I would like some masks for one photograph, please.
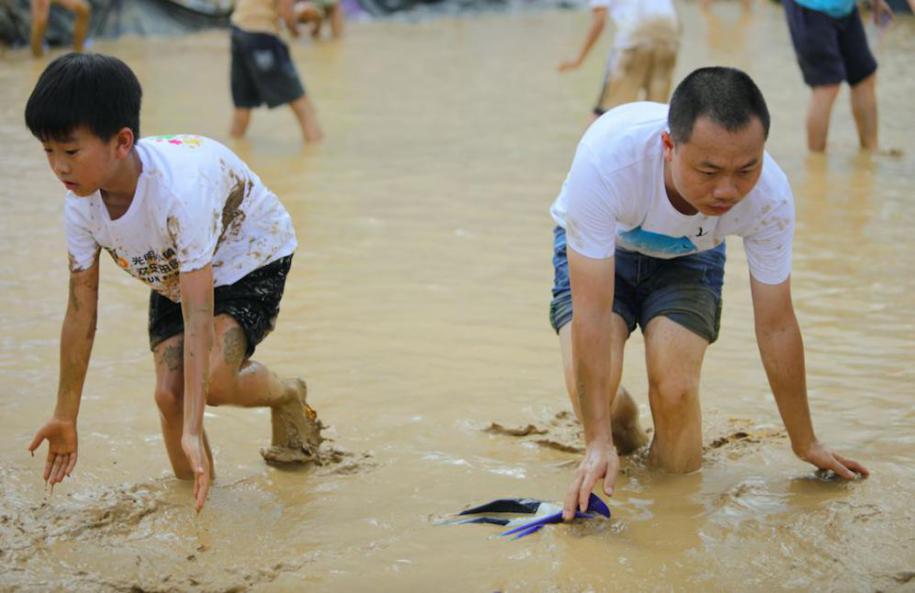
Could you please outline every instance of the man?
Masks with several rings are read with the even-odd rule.
[[[555,222],[555,281],[550,316],[561,343],[567,389],[584,431],[587,451],[565,498],[564,517],[571,518],[577,504],[583,511],[593,486],[603,477],[604,492],[611,495],[619,463],[617,452],[636,449],[645,437],[638,425],[638,410],[627,393],[619,389],[625,339],[640,324],[645,337],[650,404],[655,428],[648,461],[667,472],[687,473],[700,468],[702,448],[698,387],[704,351],[718,337],[726,235],[743,236],[750,272],[757,339],[762,359],[794,452],[804,460],[847,479],[869,474],[865,467],[830,450],[817,440],[811,422],[806,393],[803,344],[791,301],[790,263],[794,217],[793,197],[785,175],[765,151],[770,118],[762,94],[747,74],[735,69],[715,67],[696,70],[677,87],[669,106],[644,102],[620,106],[598,119],[583,136],[567,178],[551,210]]]
[[[878,127],[876,93],[876,76],[877,64],[870,50],[855,0],[784,0],[783,5],[796,55],[805,82],[812,90],[806,121],[808,149],[813,152],[825,151],[832,107],[843,82],[847,81],[850,87],[851,104],[862,150],[874,151],[878,149]],[[874,22],[882,27],[892,19],[892,12],[884,0],[874,0]]]

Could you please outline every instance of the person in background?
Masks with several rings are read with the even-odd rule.
[[[806,118],[807,145],[810,152],[825,152],[832,108],[842,83],[847,82],[850,88],[851,105],[861,148],[870,151],[878,150],[878,124],[876,90],[876,77],[877,63],[869,47],[862,21],[855,0],[784,0],[783,5],[792,41],[804,81],[812,90]],[[892,18],[892,11],[884,0],[873,0],[873,19],[880,26],[885,26]]]
[[[289,104],[299,124],[305,142],[319,142],[324,136],[318,124],[314,106],[306,94],[290,55],[288,47],[279,37],[279,21],[283,21],[290,34],[294,37],[299,36],[298,22],[292,0],[238,0],[231,18],[231,64],[230,79],[234,109],[230,132],[232,137],[239,138],[244,136],[250,123],[252,109],[266,103],[268,109]]]
[[[73,36],[74,51],[83,52],[89,26],[91,13],[91,8],[86,0],[31,0],[32,23],[30,41],[31,51],[36,58],[44,54],[44,38],[48,23],[51,3],[57,4],[72,12],[75,17]]]
[[[343,36],[344,22],[344,12],[339,0],[297,0],[294,6],[295,16],[299,22],[309,24],[311,37],[316,39],[320,37],[322,27],[325,20],[329,21],[332,38],[339,38]]]
[[[574,59],[563,61],[559,66],[559,72],[566,72],[580,67],[603,31],[608,14],[614,22],[616,30],[612,48],[607,61],[604,79],[598,99],[593,111],[592,121],[612,107],[639,99],[641,92],[646,101],[665,102],[668,97],[680,41],[680,24],[672,0],[590,0],[592,20],[583,45]]]

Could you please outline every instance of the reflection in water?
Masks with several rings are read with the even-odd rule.
[[[272,369],[306,376],[329,437],[352,455],[338,466],[288,473],[264,466],[257,452],[269,440],[269,414],[212,407],[205,418],[220,472],[204,514],[191,512],[189,486],[170,479],[152,396],[152,361],[145,345],[146,291],[103,261],[99,330],[80,420],[80,460],[72,477],[47,498],[40,481],[41,459],[27,457],[24,446],[54,405],[59,324],[66,301],[66,262],[61,225],[62,192],[22,123],[24,100],[45,63],[9,51],[0,70],[0,205],[0,287],[0,435],[0,589],[166,590],[335,591],[392,590],[499,591],[862,591],[899,589],[915,566],[911,537],[915,488],[915,412],[911,405],[915,375],[915,274],[907,254],[915,250],[911,181],[915,176],[913,150],[901,159],[859,157],[852,118],[837,105],[828,156],[807,158],[802,130],[807,91],[800,81],[781,9],[767,2],[755,6],[744,32],[715,46],[696,4],[683,3],[684,38],[675,78],[708,63],[743,64],[765,92],[774,118],[769,148],[794,183],[798,213],[793,287],[807,347],[810,394],[816,429],[824,440],[868,465],[873,478],[852,484],[821,483],[789,450],[755,350],[745,257],[738,242],[730,247],[721,338],[707,355],[702,386],[706,450],[703,470],[689,476],[665,476],[627,459],[611,506],[615,518],[601,527],[559,526],[510,544],[486,530],[435,526],[433,517],[503,495],[560,500],[578,455],[483,430],[494,420],[507,426],[546,425],[566,406],[557,344],[546,320],[551,275],[549,206],[567,170],[580,130],[581,101],[591,97],[603,64],[594,59],[583,72],[560,78],[551,65],[579,41],[584,13],[539,11],[424,21],[354,24],[346,42],[291,46],[329,137],[320,147],[303,147],[285,112],[264,112],[246,141],[230,144],[283,200],[296,223],[300,243],[276,332],[258,349]],[[194,132],[225,140],[230,112],[227,38],[219,32],[178,39],[127,39],[95,46],[128,60],[144,84],[143,134]],[[903,19],[880,41],[882,135],[889,146],[904,146],[913,120],[911,60],[915,27]],[[623,379],[648,418],[640,335],[633,337]],[[722,1],[711,8],[732,33],[740,4]],[[176,63],[194,78],[176,79]]]

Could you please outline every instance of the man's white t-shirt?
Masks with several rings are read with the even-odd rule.
[[[760,178],[748,195],[723,216],[685,215],[676,210],[669,200],[664,183],[664,163],[661,133],[667,130],[667,104],[639,102],[620,106],[608,112],[592,124],[580,142],[571,168],[551,211],[554,221],[566,230],[567,246],[586,257],[601,259],[612,257],[617,247],[655,257],[667,259],[708,250],[720,245],[728,235],[742,236],[751,274],[756,280],[768,284],[779,284],[789,277],[795,216],[793,197],[787,178],[769,154],[765,154]]]
[[[639,29],[649,23],[663,23],[669,25],[671,32],[675,33],[679,31],[679,22],[677,13],[672,0],[590,0],[589,4],[591,8],[607,8],[616,29],[612,48],[619,49],[625,49],[639,44]]]
[[[127,212],[115,220],[111,219],[99,192],[83,198],[68,192],[65,205],[65,224],[71,271],[85,270],[92,266],[99,248],[104,248],[121,268],[174,302],[180,302],[179,272],[190,272],[212,264],[215,287],[232,284],[254,270],[294,252],[297,243],[291,218],[279,200],[233,152],[216,141],[200,136],[179,135],[144,138],[135,145],[142,165],[135,194]]]

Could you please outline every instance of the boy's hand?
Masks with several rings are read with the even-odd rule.
[[[43,478],[50,486],[60,482],[71,473],[75,466],[77,459],[77,435],[76,424],[74,420],[63,419],[52,417],[36,434],[28,448],[29,452],[34,453],[44,440],[48,440],[49,445],[47,458]]]
[[[580,67],[582,62],[576,59],[577,60],[568,60],[561,62],[558,68],[559,72],[565,72],[576,69]]]
[[[195,509],[199,513],[203,507],[206,500],[210,484],[210,470],[209,463],[202,434],[200,435],[194,435],[185,433],[182,437],[182,448],[189,461],[194,474],[194,489]]]
[[[869,476],[869,471],[861,464],[853,460],[843,457],[819,443],[818,441],[814,441],[806,450],[797,453],[800,458],[823,470],[831,470],[838,476],[846,480],[855,479],[859,474],[865,478]]]

